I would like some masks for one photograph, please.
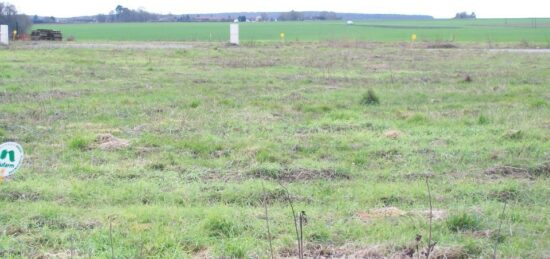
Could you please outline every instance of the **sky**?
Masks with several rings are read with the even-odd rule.
[[[543,3],[548,0],[414,0],[293,0],[162,0],[30,0],[0,0],[14,4],[20,13],[25,13],[29,15],[54,16],[59,18],[107,13],[118,5],[134,9],[142,8],[147,11],[165,14],[178,14],[213,13],[226,12],[250,12],[287,11],[291,10],[304,11],[327,11],[361,13],[406,14],[418,14],[431,15],[437,18],[450,18],[460,11],[475,12],[479,18],[511,18],[534,17],[550,17],[550,3]]]

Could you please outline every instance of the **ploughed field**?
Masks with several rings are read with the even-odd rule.
[[[0,184],[0,253],[1,257],[55,256],[136,258],[150,256],[160,258],[203,257],[270,257],[270,235],[275,256],[297,256],[296,233],[288,199],[297,213],[304,211],[308,218],[302,229],[305,256],[325,255],[374,256],[395,256],[416,253],[416,234],[422,235],[419,246],[423,250],[428,243],[430,199],[433,207],[432,237],[437,243],[433,253],[440,256],[491,257],[496,242],[499,256],[540,258],[550,254],[550,188],[550,53],[498,52],[481,49],[428,49],[423,45],[366,43],[359,41],[323,41],[314,43],[273,43],[228,47],[221,43],[195,44],[189,49],[122,48],[29,48],[24,43],[0,52],[0,142],[17,141],[26,149],[26,161],[14,179]],[[270,233],[266,227],[265,207],[268,211]],[[427,177],[431,191],[428,196]]]
[[[492,45],[504,42],[545,47],[550,47],[550,19],[544,18],[536,19],[488,19],[466,20],[377,20],[357,22],[352,25],[347,25],[345,21],[313,22],[286,22],[240,23],[240,34],[242,42],[281,41],[280,34],[285,33],[285,41],[312,41],[341,39],[350,40],[363,40],[383,42],[401,42],[410,40],[412,34],[417,34],[417,41],[446,41],[480,43]],[[229,39],[229,24],[220,22],[212,23],[202,23],[122,23],[100,24],[67,24],[35,25],[33,29],[43,28],[61,30],[65,38],[72,36],[78,41],[184,41],[197,41],[224,42]]]

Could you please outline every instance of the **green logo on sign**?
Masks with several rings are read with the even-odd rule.
[[[0,145],[0,180],[10,176],[14,174],[21,164],[23,157],[23,151],[22,147],[18,144],[13,142],[7,142],[9,143],[4,143]]]
[[[0,154],[0,159],[3,160],[7,158],[5,157],[8,157],[9,154],[9,159],[11,163],[15,162],[15,153],[12,149],[11,151],[6,150],[2,150],[2,152]]]

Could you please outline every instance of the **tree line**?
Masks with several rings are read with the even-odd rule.
[[[476,16],[475,12],[473,12],[470,14],[469,14],[466,12],[460,12],[455,15],[455,19],[476,19]]]
[[[32,25],[32,21],[29,16],[22,14],[18,14],[16,7],[12,4],[0,2],[0,24],[8,25],[8,30],[12,33],[15,29],[19,33],[27,33],[31,29]]]

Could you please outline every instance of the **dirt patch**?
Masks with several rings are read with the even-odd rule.
[[[550,177],[550,161],[549,161],[530,169],[530,171],[531,175],[539,177]]]
[[[386,248],[382,246],[361,247],[345,246],[341,247],[337,247],[332,245],[310,244],[305,244],[304,251],[304,257],[307,258],[373,258],[389,258],[385,255],[389,253]],[[294,248],[287,248],[279,251],[280,258],[298,258],[298,251]]]
[[[96,136],[96,140],[95,141],[98,146],[97,147],[102,150],[107,151],[112,151],[124,149],[129,147],[129,141],[122,139],[117,138],[110,134],[100,134]]]
[[[529,170],[523,168],[508,166],[499,166],[495,167],[489,168],[485,170],[485,175],[486,175],[493,179],[496,179],[504,177],[519,179],[533,179],[533,177],[529,172]]]
[[[52,91],[38,92],[0,92],[0,101],[7,103],[25,102],[34,101],[38,101],[59,100],[69,98],[75,98],[89,93],[91,91],[85,90],[70,92],[58,90],[50,90]]]
[[[363,221],[368,222],[372,220],[388,218],[394,218],[406,215],[408,213],[395,207],[386,207],[384,208],[379,208],[370,210],[367,212],[360,212],[356,214],[357,217]]]
[[[458,48],[458,46],[454,44],[450,43],[433,43],[435,44],[431,44],[427,45],[427,48],[430,49],[454,49]]]
[[[36,257],[38,259],[65,259],[74,258],[78,258],[82,257],[75,251],[72,251],[68,250],[69,251],[57,252],[50,252],[42,254]]]
[[[468,258],[469,255],[464,247],[459,246],[445,247],[440,247],[436,246],[430,258],[439,259],[455,259]]]
[[[389,130],[385,132],[384,133],[383,135],[388,138],[392,139],[396,139],[402,136],[404,134],[400,131],[396,130]]]
[[[15,226],[9,226],[5,228],[3,232],[8,236],[18,236],[29,232],[29,230],[21,227]]]
[[[130,49],[135,49],[139,50],[144,49],[190,49],[194,47],[190,45],[174,42],[128,42],[106,43],[88,43],[66,42],[33,42],[21,42],[16,48],[31,49],[121,49],[125,50]]]
[[[447,218],[448,217],[448,213],[446,210],[438,209],[433,209],[431,215],[432,219],[435,221],[443,220]],[[411,213],[411,214],[420,216],[428,220],[430,217],[430,211],[428,210],[423,210],[421,211],[416,211]]]
[[[0,200],[8,201],[12,202],[17,201],[36,201],[40,199],[40,194],[36,192],[30,192],[12,191],[9,191],[5,192],[0,192]]]
[[[323,169],[319,170],[311,169],[287,169],[289,170],[273,171],[254,170],[250,174],[253,178],[257,178],[269,180],[276,180],[284,182],[309,181],[318,180],[350,179],[350,177],[347,173],[339,171],[332,169]]]
[[[519,48],[517,49],[490,49],[487,51],[494,52],[502,52],[519,53],[546,53],[550,54],[550,49],[531,49],[523,48]]]
[[[439,139],[435,140],[430,143],[432,147],[447,147],[449,145],[449,141],[442,139]]]

